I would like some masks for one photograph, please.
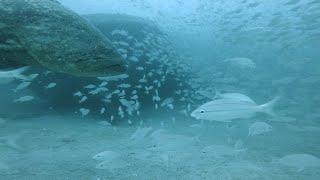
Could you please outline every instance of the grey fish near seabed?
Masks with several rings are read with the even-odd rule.
[[[268,114],[272,116],[274,116],[273,110],[272,110],[274,105],[278,101],[279,97],[276,97],[276,98],[265,104],[259,105],[258,105],[253,101],[244,101],[240,99],[220,99],[211,101],[206,103],[202,105],[191,113],[191,116],[197,119],[202,120],[214,121],[225,122],[230,122],[235,119],[245,119],[253,117],[256,113],[260,112]]]

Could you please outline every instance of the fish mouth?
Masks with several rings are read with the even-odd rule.
[[[197,119],[197,118],[194,111],[189,115],[192,117]]]
[[[190,115],[192,117],[196,119],[197,120],[202,120],[202,118],[198,116],[197,117],[197,112],[193,111]]]
[[[114,72],[116,74],[121,75],[119,74],[124,74],[128,69],[128,65],[126,64],[119,64],[121,65],[117,64],[119,65],[113,65],[109,66],[108,70],[109,69],[111,69],[113,73]]]
[[[110,65],[106,67],[102,68],[100,66],[99,70],[91,69],[93,70],[86,70],[88,69],[81,70],[77,70],[73,72],[67,71],[69,72],[60,72],[63,73],[68,74],[77,77],[91,77],[108,76],[114,76],[124,74],[126,73],[128,69],[128,65],[124,64],[116,64],[114,65]]]
[[[82,77],[91,77],[110,76],[114,76],[124,74],[127,72],[128,68],[128,64],[124,61],[120,62],[122,63],[118,63],[106,65],[95,65],[91,67],[89,71],[88,69],[90,68],[83,69],[81,69],[79,73],[72,74],[74,75]],[[90,65],[86,66],[89,67],[90,67]]]
[[[110,64],[105,68],[103,73],[99,74],[98,76],[111,76],[120,75],[126,73],[128,69],[128,62],[119,55],[121,58],[116,59],[112,59],[115,61],[114,64]],[[98,75],[94,75],[96,76]]]
[[[126,64],[117,64],[115,65],[111,65],[106,68],[103,72],[99,73],[94,73],[90,75],[87,75],[92,77],[107,76],[115,76],[120,75],[126,73],[128,69],[128,65]]]

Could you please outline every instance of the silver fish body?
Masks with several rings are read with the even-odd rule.
[[[258,105],[253,101],[244,101],[240,99],[220,99],[211,101],[202,105],[191,113],[191,116],[197,119],[202,120],[214,121],[225,122],[231,122],[232,120],[239,119],[247,119],[253,117],[256,113],[261,112],[273,115],[272,107],[273,107],[278,98],[275,98],[275,99],[267,103],[262,105]]]

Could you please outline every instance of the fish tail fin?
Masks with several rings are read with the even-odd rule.
[[[25,67],[18,68],[12,71],[14,74],[20,74],[24,72],[30,68],[30,66],[23,66]]]
[[[264,104],[259,106],[259,107],[261,111],[262,112],[263,112],[272,116],[275,117],[276,115],[273,110],[273,108],[280,98],[280,96],[275,97],[273,100],[272,100]]]
[[[28,81],[32,81],[33,80],[39,76],[39,74],[32,74],[26,77]]]
[[[11,72],[14,78],[15,77],[16,79],[23,80],[27,80],[29,79],[25,76],[21,74],[23,73],[29,69],[31,67],[29,66],[25,66],[20,68],[19,68],[11,71]]]
[[[20,74],[18,74],[14,76],[16,79],[24,81],[28,81],[28,77],[25,76]]]

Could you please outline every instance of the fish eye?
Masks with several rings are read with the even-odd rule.
[[[200,110],[200,113],[204,113],[204,110]]]

